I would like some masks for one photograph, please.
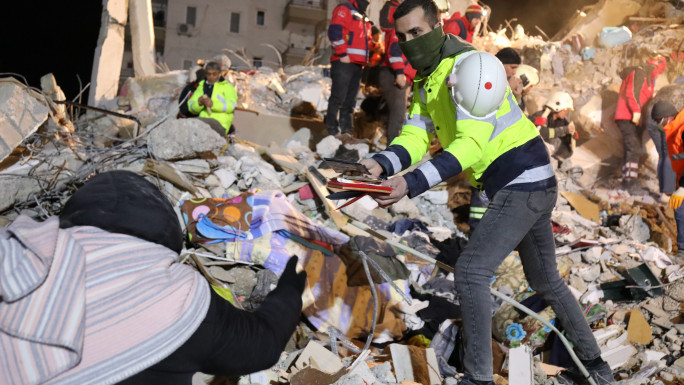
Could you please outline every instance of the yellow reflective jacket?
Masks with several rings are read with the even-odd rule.
[[[495,115],[487,118],[474,117],[453,102],[446,81],[459,55],[443,58],[434,71],[426,78],[417,80],[414,85],[413,96],[401,134],[395,138],[387,149],[374,156],[388,175],[393,175],[419,161],[427,153],[431,139],[436,135],[444,151],[411,172],[404,175],[408,185],[410,198],[418,195],[440,182],[465,170],[471,185],[485,191],[490,199],[503,187],[532,191],[550,187],[556,184],[548,154],[535,126],[524,116],[508,87],[504,101]]]
[[[233,112],[237,103],[237,93],[234,87],[225,80],[217,81],[214,85],[211,97],[213,104],[211,108],[211,114],[207,111],[206,107],[198,103],[199,98],[204,95],[204,88],[205,80],[202,80],[188,101],[188,110],[204,118],[212,118],[218,121],[225,129],[227,134],[231,126],[234,117]]]

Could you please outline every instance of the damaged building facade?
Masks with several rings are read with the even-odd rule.
[[[359,108],[355,116],[355,135],[361,143],[344,143],[327,133],[322,120],[330,93],[329,67],[324,64],[301,65],[327,26],[335,1],[264,0],[260,2],[153,1],[150,8],[132,10],[109,0],[110,30],[123,37],[123,19],[133,22],[132,11],[164,22],[163,55],[170,71],[136,74],[115,87],[111,79],[101,82],[108,90],[92,89],[90,108],[70,105],[53,76],[45,75],[38,90],[10,77],[0,80],[0,227],[8,226],[22,214],[41,221],[59,213],[73,193],[93,175],[122,169],[142,175],[162,191],[174,208],[186,237],[179,261],[197,270],[239,308],[256,310],[276,282],[291,254],[308,276],[303,298],[302,320],[275,367],[235,379],[238,384],[456,384],[462,371],[460,307],[450,271],[468,239],[467,215],[471,193],[466,180],[457,177],[383,210],[368,196],[338,210],[345,200],[330,200],[327,182],[339,175],[323,158],[337,158],[354,162],[385,148],[383,119]],[[655,97],[671,101],[678,109],[684,108],[684,25],[684,10],[671,1],[601,0],[577,13],[559,33],[549,38],[513,25],[496,31],[487,25],[473,43],[477,48],[493,53],[506,46],[520,51],[523,62],[539,70],[540,83],[527,94],[528,111],[539,111],[553,91],[569,92],[575,106],[569,117],[579,132],[574,155],[563,161],[552,159],[560,193],[552,215],[558,270],[583,310],[605,359],[619,384],[684,385],[684,266],[677,258],[675,214],[660,191],[656,171],[659,157],[648,134],[644,131],[639,183],[644,194],[633,194],[621,188],[622,137],[613,119],[622,68],[639,64],[656,54],[667,58],[667,70],[656,81]],[[492,340],[496,384],[557,384],[561,373],[573,364],[550,326],[558,327],[555,314],[529,287],[516,251],[509,255],[492,278]],[[198,119],[178,119],[179,95],[193,75],[195,60],[217,58],[233,66],[224,73],[239,94],[235,113],[236,139],[230,142]],[[138,51],[158,60],[150,45],[134,47],[122,66]],[[102,45],[112,44],[123,53],[124,42],[102,36]],[[229,207],[236,220],[226,220],[216,207]],[[501,296],[532,309],[534,316],[521,311]],[[198,373],[194,380],[197,384],[219,380]],[[325,37],[316,55],[326,62]],[[372,2],[368,12],[374,16],[383,2]],[[465,8],[465,3],[452,3],[452,11]],[[358,95],[359,106],[372,89]]]

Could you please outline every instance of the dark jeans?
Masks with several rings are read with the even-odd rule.
[[[479,225],[473,233],[466,247],[456,263],[455,282],[460,298],[464,330],[465,354],[464,367],[467,375],[474,380],[492,381],[493,377],[491,341],[491,325],[492,317],[490,291],[490,281],[496,269],[513,249],[517,248],[530,287],[538,293],[551,305],[564,329],[575,346],[575,350],[580,359],[591,360],[600,356],[600,350],[577,302],[559,275],[556,262],[554,241],[550,219],[556,200],[557,188],[553,187],[545,190],[531,192],[502,189],[494,195]]]
[[[616,123],[623,137],[624,163],[632,162],[639,163],[641,148],[641,143],[640,136],[643,131],[639,129],[639,127],[630,120],[616,120]]]
[[[684,250],[684,204],[674,211],[674,213],[677,229],[677,242],[679,250]]]
[[[401,89],[395,84],[395,74],[389,67],[381,67],[378,76],[378,82],[382,95],[386,102],[389,110],[389,118],[387,132],[387,144],[389,145],[393,139],[398,136],[405,120],[405,116],[407,111],[407,97],[408,87]]]
[[[325,119],[326,126],[329,134],[333,135],[337,134],[341,130],[342,133],[350,133],[352,130],[352,117],[363,71],[362,66],[354,63],[343,63],[339,61],[334,61],[331,65],[331,75],[332,79],[331,94],[328,103],[328,107]],[[338,111],[339,113],[339,123],[338,120]]]
[[[671,161],[669,157],[665,133],[657,122],[656,122],[649,116],[646,117],[646,128],[653,141],[659,156],[657,168],[657,175],[659,182],[659,188],[661,193],[672,193],[676,187],[677,178],[675,173],[672,168]]]

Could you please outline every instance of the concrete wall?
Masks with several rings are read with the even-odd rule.
[[[218,54],[226,53],[226,49],[245,53],[248,64],[234,56],[230,55],[234,69],[245,69],[252,65],[252,60],[256,57],[262,58],[264,66],[277,67],[279,60],[273,49],[262,45],[267,44],[273,45],[281,52],[292,45],[298,48],[312,47],[314,40],[314,27],[291,22],[283,31],[283,16],[288,0],[252,0],[248,1],[202,0],[169,0],[164,56],[164,60],[170,69],[182,69],[184,60],[210,59]],[[196,25],[185,35],[178,33],[178,26],[185,23],[188,6],[196,8]],[[240,27],[238,33],[230,32],[231,13],[240,13]],[[265,11],[265,22],[263,26],[257,25],[257,11]]]

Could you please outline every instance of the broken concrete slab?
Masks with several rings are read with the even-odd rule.
[[[345,367],[339,357],[315,341],[310,341],[305,348],[300,354],[294,364],[295,368],[302,369],[309,367],[319,370],[330,375],[337,373]]]
[[[217,133],[207,124],[197,119],[169,119],[151,131],[148,137],[148,147],[152,155],[156,158],[163,160],[178,160],[198,157],[202,153],[218,151],[226,145],[225,139]]]
[[[18,146],[29,136],[35,132],[47,119],[50,110],[46,104],[39,100],[43,98],[38,94],[29,90],[26,86],[20,83],[13,78],[2,78],[0,81],[0,161],[4,160]]]
[[[118,100],[120,106],[129,106],[133,109],[140,108],[146,108],[157,115],[163,117],[169,115],[175,117],[178,111],[178,96],[180,92],[186,85],[188,76],[187,71],[178,70],[164,73],[145,76],[128,78],[122,85]]]

